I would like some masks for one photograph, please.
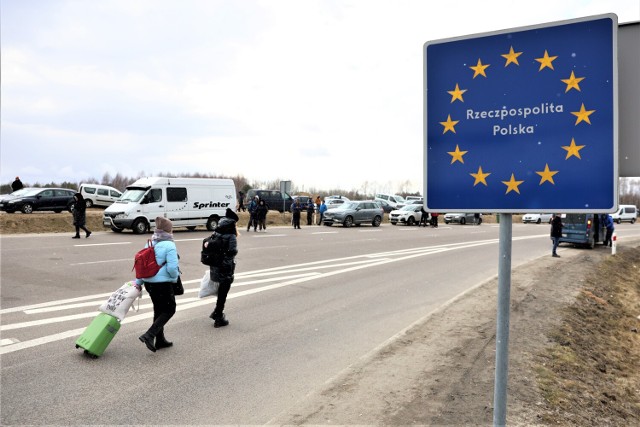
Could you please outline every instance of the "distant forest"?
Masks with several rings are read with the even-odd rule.
[[[365,182],[361,188],[356,190],[348,190],[337,188],[320,189],[299,187],[293,181],[291,195],[319,195],[323,197],[330,195],[342,195],[354,200],[372,199],[377,189],[375,183]],[[126,177],[119,174],[113,176],[107,173],[101,179],[89,178],[81,182],[41,183],[33,183],[23,182],[25,187],[57,187],[78,190],[80,183],[87,183],[108,185],[123,191],[126,187],[141,177]],[[245,177],[240,175],[233,177],[200,173],[188,174],[161,173],[154,176],[200,178],[229,178],[233,180],[237,189],[245,194],[252,188],[261,189],[280,189],[280,179],[269,181],[254,181],[250,182]],[[621,178],[619,182],[619,203],[640,206],[640,179],[634,178]],[[410,195],[421,196],[419,192],[408,192],[401,187],[409,187],[409,182],[405,182],[395,193],[405,197]],[[0,185],[0,194],[7,194],[11,192],[10,182]]]

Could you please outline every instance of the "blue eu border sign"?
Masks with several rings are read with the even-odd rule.
[[[523,213],[532,212],[612,212],[617,204],[617,16],[608,14],[598,16],[429,42],[424,45],[424,87],[425,206],[432,211]]]

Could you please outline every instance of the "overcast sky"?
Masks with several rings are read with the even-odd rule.
[[[428,41],[608,13],[617,13],[619,24],[640,20],[639,0],[485,1],[369,0],[121,0],[1,0],[1,183],[10,183],[18,174],[25,183],[75,182],[117,173],[130,177],[157,175],[163,172],[241,175],[252,181],[291,180],[298,192],[310,188],[379,191],[422,191],[423,161],[423,44]]]

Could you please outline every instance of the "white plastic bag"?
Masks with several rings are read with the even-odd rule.
[[[136,298],[140,298],[142,293],[135,285],[135,281],[131,281],[126,283],[113,293],[106,302],[99,307],[99,311],[113,316],[122,321],[132,306]]]
[[[201,282],[199,293],[199,298],[203,298],[209,296],[217,296],[219,286],[219,282],[215,282],[210,279],[210,271],[206,270]]]

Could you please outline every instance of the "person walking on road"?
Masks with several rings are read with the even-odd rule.
[[[257,224],[256,211],[259,201],[260,200],[258,195],[256,195],[254,199],[250,202],[247,208],[250,216],[247,228],[247,231],[251,231],[250,230],[253,225],[255,232],[257,228]]]
[[[136,279],[136,286],[140,289],[143,285],[148,292],[153,304],[153,323],[146,333],[138,338],[150,351],[155,352],[159,349],[171,347],[173,343],[166,340],[164,333],[164,328],[167,323],[174,315],[176,311],[176,303],[173,286],[179,279],[179,259],[172,232],[172,223],[169,219],[162,217],[155,217],[155,230],[151,240],[155,253],[156,261],[161,267],[154,277]]]
[[[239,218],[231,209],[227,208],[225,215],[219,222],[214,233],[221,234],[222,244],[222,259],[219,264],[210,267],[210,277],[212,281],[219,283],[218,295],[214,310],[209,317],[214,320],[214,328],[223,327],[229,325],[229,321],[225,317],[224,310],[228,293],[234,280],[235,264],[236,266],[235,257],[238,253],[237,244],[237,229],[236,225]]]
[[[79,233],[81,228],[86,234],[86,239],[93,233],[86,228],[86,202],[84,198],[81,193],[76,193],[73,197],[72,211],[73,217],[73,224],[75,227],[76,234],[71,238],[77,239],[81,238]]]
[[[552,257],[561,257],[557,253],[557,248],[559,244],[559,240],[562,235],[562,231],[563,225],[560,214],[555,214],[551,222],[551,231],[550,235],[553,243],[552,250]]]

